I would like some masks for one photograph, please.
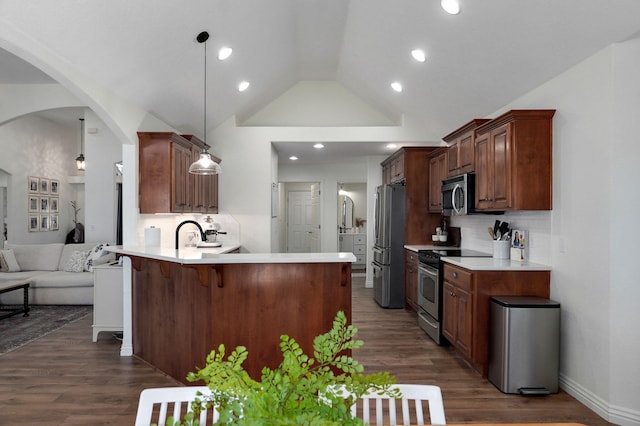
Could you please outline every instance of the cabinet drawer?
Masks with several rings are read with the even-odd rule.
[[[366,256],[364,255],[356,255],[356,264],[365,264],[366,262]]]
[[[354,244],[365,244],[366,242],[366,236],[362,235],[355,235],[354,238]]]
[[[418,260],[418,254],[410,250],[405,250],[405,262],[408,263],[416,263]]]
[[[364,245],[354,245],[353,252],[356,255],[364,255],[366,250]]]
[[[451,283],[456,285],[459,287],[471,291],[471,284],[472,274],[470,271],[446,264],[444,266],[444,280]]]

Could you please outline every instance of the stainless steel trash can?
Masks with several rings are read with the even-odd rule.
[[[490,351],[488,378],[498,389],[505,393],[518,393],[526,395],[558,393],[558,385],[560,330],[560,304],[548,299],[533,297],[496,296],[491,298]]]

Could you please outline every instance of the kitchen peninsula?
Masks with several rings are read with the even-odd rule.
[[[232,245],[215,249],[173,249],[157,247],[123,246],[109,247],[124,257],[124,334],[121,355],[134,355],[185,384],[187,373],[205,365],[205,357],[220,344],[225,344],[227,355],[237,346],[245,346],[250,354],[243,365],[253,378],[258,379],[263,366],[275,367],[281,362],[280,335],[286,334],[295,339],[307,354],[312,353],[314,337],[329,330],[337,311],[342,310],[351,322],[351,265],[356,259],[352,253],[268,253],[264,254],[230,253],[239,247]]]

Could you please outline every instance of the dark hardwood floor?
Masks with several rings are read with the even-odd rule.
[[[100,333],[97,344],[91,341],[91,316],[87,316],[14,351],[0,356],[0,425],[132,425],[134,420],[140,391],[148,387],[174,386],[179,384],[135,357],[119,357],[119,342],[107,333]],[[502,394],[489,382],[473,371],[457,356],[452,348],[436,346],[419,328],[413,315],[402,310],[386,310],[378,307],[372,299],[372,289],[364,289],[363,278],[355,278],[353,296],[353,322],[359,329],[359,338],[364,339],[365,345],[353,354],[365,367],[367,372],[388,371],[395,375],[399,383],[434,383],[442,388],[447,423],[513,422],[576,422],[591,426],[610,425],[564,392],[542,397],[526,397]]]

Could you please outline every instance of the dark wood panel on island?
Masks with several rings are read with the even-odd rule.
[[[337,311],[343,310],[351,323],[351,263],[268,263],[186,264],[132,256],[132,284],[133,346],[135,355],[172,377],[185,383],[187,373],[205,365],[206,354],[223,342],[228,355],[236,346],[245,346],[250,354],[243,366],[253,378],[259,379],[263,366],[275,367],[281,363],[280,336],[286,334],[296,339],[306,353],[312,356],[313,338],[330,330]]]

